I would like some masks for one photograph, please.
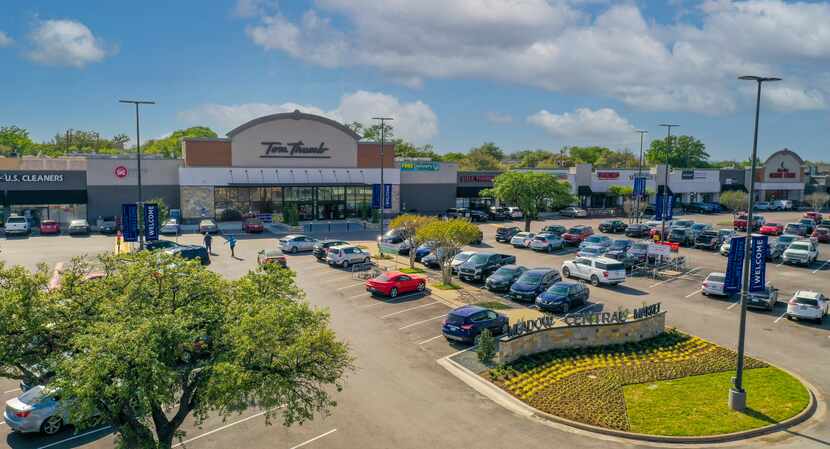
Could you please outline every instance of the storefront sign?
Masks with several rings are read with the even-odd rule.
[[[782,167],[778,169],[774,172],[769,173],[769,178],[775,179],[790,178],[788,179],[796,178],[796,173],[792,172],[787,169]]]
[[[24,174],[20,173],[0,173],[0,182],[5,183],[60,183],[64,182],[64,174],[50,174],[28,173]]]
[[[617,179],[621,176],[619,172],[597,172],[596,174],[598,179],[603,180],[612,180]]]
[[[497,175],[459,175],[459,183],[492,183],[496,176]]]
[[[684,180],[703,179],[707,179],[707,174],[705,171],[689,170],[681,170],[681,179]]]
[[[128,173],[128,171],[127,167],[123,166],[116,166],[114,169],[114,175],[118,178],[123,178],[127,177]]]
[[[145,239],[148,241],[154,241],[159,239],[159,208],[157,204],[153,203],[144,203],[143,213],[144,229]]]
[[[327,159],[332,157],[329,155],[325,155],[330,149],[326,147],[324,142],[320,143],[319,146],[308,146],[302,141],[285,143],[274,141],[260,143],[266,147],[264,154],[260,155],[261,158],[308,158]]]
[[[136,204],[122,204],[122,228],[123,240],[126,242],[134,242],[138,241],[138,209]]]
[[[567,315],[561,320],[566,326],[573,327],[610,324],[621,324],[626,322],[630,317],[636,320],[647,318],[660,313],[661,309],[661,303],[651,304],[636,309],[632,312],[626,309],[615,312],[589,312]],[[507,337],[512,338],[555,327],[559,321],[552,315],[545,315],[533,320],[520,320],[515,324],[508,328]]]
[[[440,167],[438,162],[430,161],[400,161],[400,171],[439,171]]]

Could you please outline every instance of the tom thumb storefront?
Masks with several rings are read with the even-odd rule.
[[[65,223],[75,218],[86,218],[87,199],[86,180],[86,171],[50,170],[0,170],[0,199],[2,203],[2,210],[1,214],[3,222],[10,214],[16,214],[27,217],[35,226],[42,220],[50,219]]]

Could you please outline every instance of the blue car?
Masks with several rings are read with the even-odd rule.
[[[537,296],[549,287],[556,282],[561,280],[561,275],[557,270],[550,268],[537,268],[526,271],[522,274],[516,282],[511,285],[510,290],[507,296],[516,300],[529,302],[533,302]]]
[[[607,236],[601,235],[591,235],[582,241],[579,246],[580,249],[587,247],[598,247],[606,250],[610,247],[612,243],[612,239]]]
[[[587,303],[589,296],[589,290],[583,283],[565,281],[563,282],[557,282],[537,297],[535,303],[541,310],[566,314],[577,306],[583,305]]]
[[[473,305],[466,305],[450,311],[442,327],[442,333],[449,340],[464,342],[475,342],[477,338],[485,329],[489,329],[493,335],[500,335],[506,333],[508,328],[508,318],[489,309]]]
[[[415,262],[421,262],[421,260],[433,250],[434,245],[430,242],[421,245],[416,249],[415,254]]]
[[[605,256],[618,260],[622,260],[626,254],[633,244],[632,240],[624,240],[614,240],[608,250],[605,254]]]

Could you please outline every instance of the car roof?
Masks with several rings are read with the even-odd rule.
[[[795,296],[807,299],[818,299],[823,296],[821,293],[813,291],[805,290],[799,290],[795,293],[794,297]]]
[[[464,317],[468,317],[473,315],[482,311],[489,310],[480,306],[470,305],[466,305],[452,310],[451,309],[450,314],[457,316]]]
[[[305,235],[301,234],[292,234],[284,237],[286,239],[292,239],[300,237],[306,237]]]
[[[525,274],[530,273],[545,274],[552,271],[556,271],[554,270],[556,269],[552,268],[536,267],[538,268],[533,268],[526,271]]]
[[[566,285],[570,286],[577,285],[581,285],[581,283],[580,282],[570,281],[559,281],[553,284],[554,285]]]
[[[716,276],[714,275],[725,277],[726,275],[725,273],[719,272],[712,272],[707,275],[707,279],[710,276]]]
[[[343,245],[338,245],[330,247],[329,249],[341,249],[354,248],[358,248],[358,246],[350,244],[345,244]]]
[[[517,264],[507,264],[509,265],[504,265],[501,267],[500,268],[516,269],[520,268],[524,268],[524,267]]]
[[[322,241],[321,241],[318,243],[324,244],[328,243],[341,242],[345,242],[344,240],[336,239],[327,239]]]

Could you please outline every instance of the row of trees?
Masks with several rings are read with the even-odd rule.
[[[347,345],[337,339],[330,327],[328,312],[311,308],[304,300],[303,292],[295,285],[293,271],[266,264],[236,280],[228,280],[194,262],[162,253],[141,252],[123,255],[104,255],[94,265],[79,258],[67,266],[55,283],[43,264],[33,273],[21,267],[0,267],[0,377],[22,380],[33,385],[49,383],[48,395],[59,392],[64,403],[71,403],[71,420],[81,430],[103,421],[118,433],[118,447],[133,449],[170,449],[175,439],[183,440],[182,423],[191,415],[199,425],[209,414],[228,416],[254,407],[266,411],[266,420],[280,416],[285,425],[305,421],[335,405],[331,395],[340,389],[354,362]]]

